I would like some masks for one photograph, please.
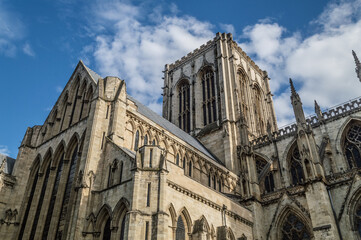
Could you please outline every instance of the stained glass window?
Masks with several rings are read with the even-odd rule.
[[[344,151],[346,156],[346,158],[350,168],[359,167],[361,167],[361,150],[360,152],[361,146],[361,126],[357,125],[353,125],[348,131],[346,135],[344,147]]]
[[[282,227],[282,240],[306,240],[311,239],[311,235],[303,222],[295,215],[291,213],[289,213]]]
[[[301,160],[298,148],[296,147],[293,151],[290,163],[290,168],[292,180],[293,185],[297,185],[303,182],[304,178],[304,175]]]

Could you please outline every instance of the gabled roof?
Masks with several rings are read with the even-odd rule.
[[[139,101],[128,95],[128,99],[132,101],[136,104],[138,108],[138,112],[149,119],[168,131],[175,135],[195,148],[206,155],[213,160],[218,163],[224,166],[224,164],[215,156],[207,149],[204,147],[202,143],[175,125],[159,115],[141,103]]]

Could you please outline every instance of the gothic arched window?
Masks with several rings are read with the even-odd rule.
[[[188,174],[191,178],[192,174],[192,170],[193,166],[192,165],[192,161],[189,161],[188,168]]]
[[[125,238],[125,228],[126,216],[127,214],[125,213],[122,219],[120,233],[120,240],[124,240]]]
[[[179,166],[179,154],[177,152],[176,159],[176,165]]]
[[[284,222],[281,230],[282,232],[282,240],[307,240],[311,239],[311,235],[309,231],[305,225],[297,216],[292,213],[289,213]]]
[[[64,195],[63,197],[62,204],[60,212],[59,220],[57,228],[56,238],[61,240],[64,229],[66,220],[66,215],[67,217],[68,210],[71,210],[71,204],[69,204],[70,198],[71,193],[73,188],[73,184],[75,177],[76,173],[75,172],[77,163],[78,155],[78,146],[76,146],[73,151],[71,159],[70,164],[69,170],[66,182]]]
[[[60,179],[63,169],[63,164],[64,152],[61,156],[58,164],[56,176],[53,188],[52,193],[50,197],[50,201],[47,214],[46,217],[42,238],[43,239],[47,239],[48,232],[49,230],[53,212],[56,201],[56,196],[58,192],[58,190]]]
[[[110,240],[111,238],[111,230],[110,225],[111,227],[111,221],[110,216],[107,220],[103,230],[103,240]]]
[[[34,239],[36,232],[41,209],[43,205],[44,195],[45,197],[45,191],[46,191],[50,173],[50,160],[46,171],[44,180],[42,186],[39,198],[39,201],[37,206],[35,215],[30,236],[30,239]]]
[[[186,231],[184,222],[181,216],[179,216],[177,221],[176,234],[176,240],[185,240],[186,235]]]
[[[204,125],[206,125],[216,121],[217,120],[216,107],[216,98],[215,89],[214,74],[212,70],[213,69],[207,68],[202,74],[202,87],[203,101],[202,105],[203,109],[203,121]]]
[[[33,173],[34,174],[33,181],[31,187],[30,193],[29,194],[26,208],[22,223],[20,231],[18,238],[20,240],[24,237],[23,236],[25,228],[26,223],[28,218],[28,216],[33,198],[38,179],[38,172],[39,166],[37,166]]]
[[[144,140],[144,145],[148,145],[148,135],[145,135]]]
[[[304,176],[303,169],[299,152],[298,147],[295,147],[292,153],[291,159],[290,162],[290,170],[292,179],[292,183],[293,185],[297,185],[303,182],[304,178]]]
[[[179,101],[179,113],[178,117],[179,127],[185,131],[186,132],[190,132],[190,87],[189,83],[185,80],[183,80],[180,84],[178,88],[179,88],[179,97],[178,95]]]
[[[274,177],[272,171],[269,171],[270,166],[268,164],[267,166],[267,161],[258,157],[256,159],[256,165],[257,175],[260,180],[261,178],[260,183],[262,187],[264,187],[265,192],[273,192],[275,187],[274,181]],[[261,176],[261,174],[264,174],[264,176]],[[265,172],[267,173],[262,173]]]
[[[354,226],[355,230],[357,230],[359,236],[361,237],[361,201],[359,200],[357,204],[355,209],[357,210],[355,211],[353,216]]]
[[[137,151],[138,150],[139,140],[139,130],[137,130],[135,136],[134,146],[134,150]]]
[[[347,132],[345,137],[344,148],[344,152],[348,163],[350,168],[361,167],[361,126],[359,125],[353,125]]]

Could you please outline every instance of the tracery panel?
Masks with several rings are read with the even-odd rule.
[[[281,230],[282,232],[282,240],[307,240],[311,239],[311,234],[304,223],[294,214],[293,213],[289,213],[286,218],[284,222]]]
[[[304,178],[304,176],[302,164],[300,154],[298,148],[299,147],[295,147],[292,153],[290,161],[290,169],[292,180],[293,185],[297,185],[303,182]]]
[[[354,125],[349,128],[349,129],[346,134],[344,142],[344,151],[348,164],[350,168],[361,167],[361,126],[359,125]]]

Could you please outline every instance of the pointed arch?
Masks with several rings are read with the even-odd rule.
[[[66,150],[66,144],[64,140],[61,140],[58,144],[54,152],[52,160],[52,165],[50,166],[54,167],[57,167],[58,164],[61,156]]]
[[[171,202],[168,208],[171,218],[172,223],[172,227],[176,227],[177,215],[176,211],[175,210],[174,206]]]
[[[108,204],[104,204],[98,211],[96,215],[96,222],[95,226],[96,230],[100,230],[102,226],[103,225],[105,220],[106,220],[112,216],[112,212],[111,208]]]
[[[130,208],[130,204],[128,200],[126,198],[122,197],[118,202],[115,207],[113,211],[112,218],[112,225],[113,227],[117,227],[122,219],[123,215],[127,213],[125,212],[128,212]]]
[[[21,226],[19,231],[18,240],[22,240],[24,232],[26,224],[28,221],[28,219],[30,208],[32,204],[36,186],[38,181],[38,178],[39,174],[38,174],[41,162],[41,156],[42,155],[38,154],[33,163],[30,169],[29,181],[28,182],[25,195],[24,207],[25,209],[24,214],[22,220]]]
[[[39,170],[40,173],[44,173],[45,172],[47,167],[50,162],[51,164],[53,153],[53,151],[51,147],[49,147],[49,148],[46,152],[45,154]]]
[[[192,221],[189,213],[187,209],[185,208],[187,207],[184,207],[178,212],[178,216],[182,216],[183,220],[185,220],[186,228],[186,232],[189,234],[187,235],[191,234],[192,228]]]
[[[229,227],[227,231],[228,237],[229,240],[236,240],[235,236],[231,228]]]
[[[351,230],[356,239],[360,239],[361,237],[361,187],[359,187],[352,195],[347,205],[347,211],[348,221],[350,222]]]
[[[190,91],[191,86],[189,80],[186,78],[181,78],[176,85],[177,96],[176,96],[178,100],[177,102],[178,106],[178,127],[185,131],[186,132],[190,132],[191,127],[190,112],[191,108]]]
[[[212,123],[216,121],[217,119],[216,93],[217,91],[215,81],[215,73],[213,67],[209,66],[204,66],[200,72],[199,73],[198,72],[202,90],[202,106],[203,118],[202,116],[203,121],[202,121],[204,126],[205,126]]]
[[[288,153],[287,154],[287,167],[289,175],[289,182],[293,185],[297,185],[301,183],[305,180],[305,174],[303,169],[303,165],[302,161],[297,144],[297,141],[294,141],[290,148]]]
[[[340,144],[342,150],[343,156],[344,154],[346,164],[349,169],[356,168],[360,168],[361,166],[361,121],[357,119],[353,118],[349,118],[343,127],[341,136],[340,141],[341,139]]]
[[[67,150],[66,152],[65,159],[70,159],[72,155],[75,148],[76,147],[80,148],[79,147],[80,137],[78,133],[76,131],[70,139],[67,146]]]
[[[277,218],[276,222],[277,230],[277,239],[294,240],[302,240],[313,239],[313,236],[311,220],[302,213],[299,209],[294,207],[291,205],[287,204],[282,210]]]

